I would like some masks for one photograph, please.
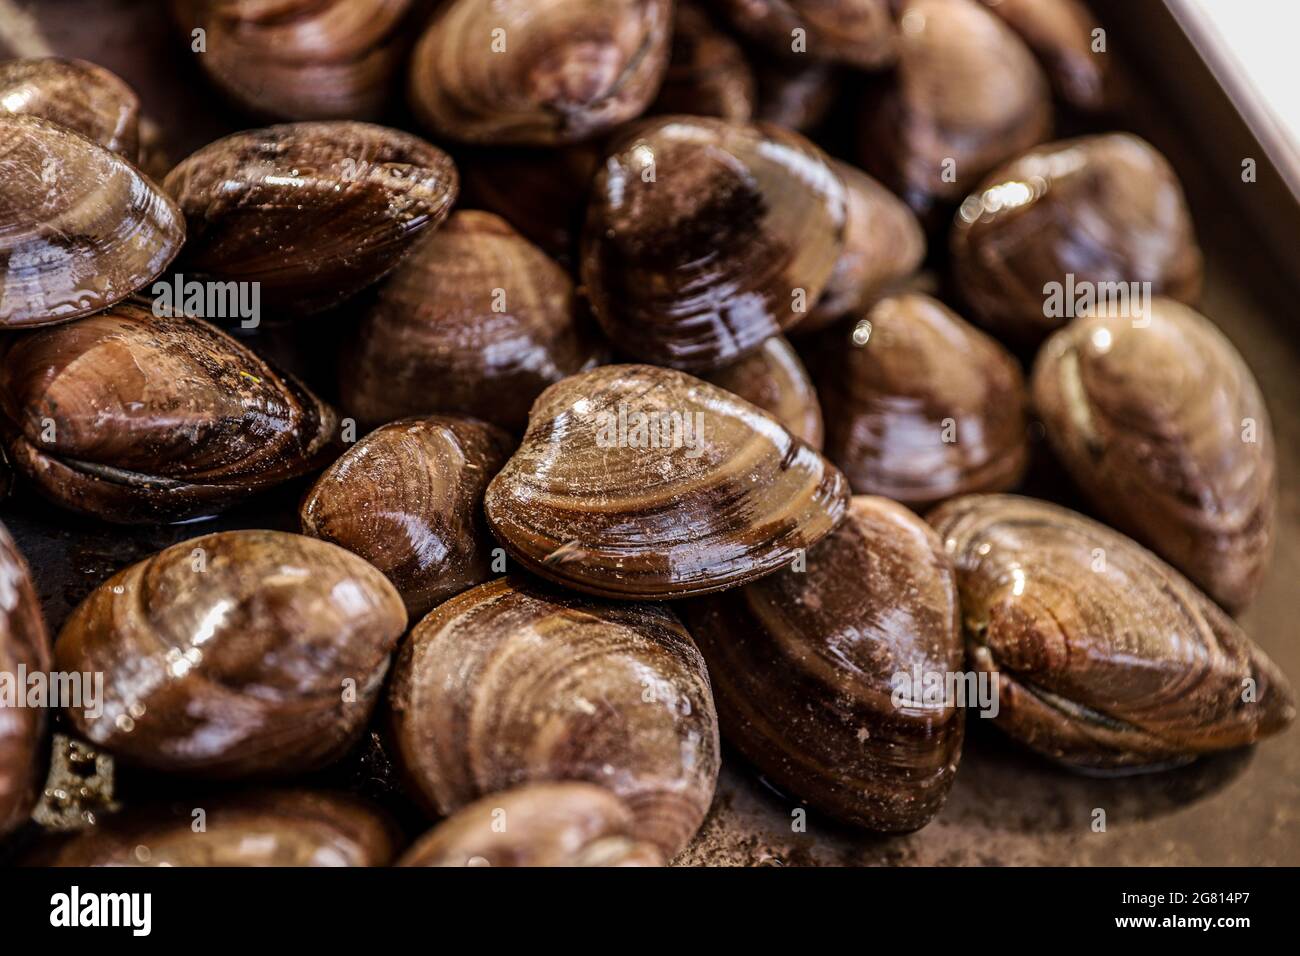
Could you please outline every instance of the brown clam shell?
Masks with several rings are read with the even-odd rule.
[[[371,424],[404,416],[437,413],[472,416],[517,432],[526,424],[529,405],[549,385],[595,362],[601,346],[580,328],[573,281],[563,269],[494,214],[460,210],[398,266],[359,325],[356,345],[345,350],[340,369],[341,402],[350,413]]]
[[[717,722],[704,660],[673,612],[657,605],[599,602],[508,577],[483,584],[444,603],[423,619],[405,641],[394,672],[390,695],[394,756],[419,797],[439,814],[450,814],[485,795],[518,785],[561,780],[596,782],[620,797],[634,816],[630,836],[655,843],[668,859],[683,847],[698,828],[710,804],[719,767]]]
[[[281,120],[374,119],[387,112],[398,95],[397,82],[408,45],[401,30],[413,0],[172,0],[176,18],[187,37],[196,28],[206,32],[205,49],[195,58],[217,88],[248,111]]]
[[[765,62],[755,63],[758,92],[758,100],[753,119],[807,133],[822,123],[833,105],[841,84],[839,73],[827,63],[800,58],[789,59],[773,58]]]
[[[360,440],[322,474],[305,497],[299,510],[303,533],[329,541],[363,557],[384,573],[399,591],[411,618],[416,620],[435,605],[489,578],[491,540],[482,517],[482,497],[488,483],[506,461],[514,445],[509,436],[494,426],[469,419],[434,417],[402,420],[383,426]]]
[[[39,865],[65,867],[286,867],[385,866],[397,855],[396,837],[388,820],[368,806],[346,795],[299,790],[276,790],[194,800],[191,807],[181,802],[137,808],[109,818],[35,858]],[[198,810],[202,811],[203,828],[195,829]]]
[[[611,866],[662,866],[664,861],[657,845],[634,838],[634,817],[623,802],[609,790],[594,784],[564,782],[530,784],[486,797],[463,808],[419,840],[398,861],[398,866],[451,867],[473,866],[538,867]]]
[[[924,295],[910,293],[882,299],[855,323],[826,330],[817,341],[811,367],[827,420],[825,454],[843,470],[855,492],[881,495],[915,506],[925,506],[960,493],[1007,490],[1017,485],[1027,465],[1027,392],[1018,363],[1003,347],[936,300]]]
[[[890,288],[915,273],[926,256],[926,241],[921,225],[907,205],[876,180],[846,163],[835,160],[831,164],[846,185],[848,198],[844,245],[821,297],[809,316],[797,326],[796,331],[801,334],[819,330],[848,315],[859,312]]]
[[[627,135],[596,177],[583,240],[582,273],[596,317],[613,344],[637,359],[686,370],[709,371],[739,359],[772,336],[797,324],[813,307],[829,279],[843,241],[846,199],[844,186],[819,149],[798,134],[772,126],[732,123],[715,118],[679,116],[649,121]]]
[[[1054,450],[1101,515],[1167,560],[1230,611],[1244,607],[1257,592],[1271,553],[1277,503],[1276,448],[1265,401],[1247,365],[1233,346],[1205,317],[1171,299],[1156,298],[1138,326],[1129,315],[1102,314],[1079,318],[1050,338],[1038,355],[1033,378],[1034,401]]]
[[[200,149],[173,168],[163,184],[184,211],[190,231],[181,268],[213,280],[259,282],[263,304],[301,314],[319,311],[345,299],[390,272],[419,235],[443,221],[458,191],[456,168],[446,153],[410,134],[370,124],[344,121],[289,123],[232,134]]]
[[[951,701],[896,694],[898,675],[956,674],[964,659],[954,572],[937,534],[906,508],[883,498],[855,496],[838,529],[807,554],[805,570],[785,569],[741,588],[685,603],[684,616],[710,668],[723,734],[775,785],[841,820],[878,831],[910,831],[925,825],[940,809],[955,777],[963,735],[963,711]]]
[[[641,114],[654,98],[668,63],[673,0],[450,0],[437,10],[417,43],[411,62],[409,97],[413,111],[424,125],[440,136],[468,142],[525,145],[552,145],[589,139]]]
[[[817,450],[822,449],[824,430],[819,399],[806,369],[795,351],[782,336],[774,336],[764,342],[760,348],[737,362],[709,375],[706,381],[732,392],[773,416],[795,436]]]
[[[1024,745],[1071,767],[1100,770],[1158,769],[1205,753],[1248,745],[1287,726],[1295,716],[1294,694],[1281,672],[1226,614],[1165,563],[1127,538],[1087,518],[1046,502],[1012,496],[967,496],[942,505],[930,516],[956,566],[970,662],[979,671],[999,674],[999,711],[995,723]]]
[[[899,19],[900,53],[895,75],[869,95],[860,131],[859,150],[862,166],[901,196],[917,211],[924,214],[939,204],[959,201],[994,166],[1050,136],[1052,113],[1048,82],[1029,49],[1011,29],[975,0],[903,0]]]
[[[129,161],[69,128],[33,116],[0,114],[0,257],[5,277],[0,289],[0,330],[59,323],[109,307],[149,283],[167,267],[185,239],[185,222],[178,207]]]
[[[1109,52],[1093,50],[1093,33],[1101,27],[1085,4],[1077,0],[983,0],[986,6],[1005,21],[1031,48],[1045,69],[1058,96],[1076,109],[1091,112],[1104,110],[1109,104],[1111,83]]]
[[[745,121],[751,119],[757,94],[754,74],[740,44],[715,25],[707,13],[695,3],[678,0],[675,7],[670,61],[657,97],[649,109],[651,113],[672,114],[683,113],[712,116],[735,121]]]
[[[48,672],[50,664],[50,645],[39,603],[26,562],[4,526],[0,524],[0,674],[14,682],[15,704],[20,700],[24,706],[0,707],[0,839],[26,821],[34,803],[42,769],[46,711],[43,707],[27,706],[27,686],[17,677],[21,669],[30,674]]]
[[[294,379],[282,375],[243,345],[210,324],[184,316],[158,316],[137,304],[125,303],[79,321],[46,328],[0,343],[0,403],[11,460],[41,494],[62,507],[117,523],[163,523],[214,514],[260,490],[317,469],[336,453],[338,423],[336,413]]]
[[[875,69],[890,65],[897,53],[897,31],[890,8],[890,0],[717,0],[717,5],[727,14],[735,28],[764,46],[769,51],[791,57],[800,56],[843,63],[859,69]]]
[[[641,365],[605,366],[567,379],[545,391],[535,404],[522,445],[489,486],[484,502],[489,526],[513,557],[531,571],[581,591],[624,599],[663,599],[726,589],[779,569],[828,534],[844,513],[849,486],[837,469],[764,412],[730,392],[676,371]]]
[[[31,115],[68,127],[134,163],[139,155],[139,99],[133,90],[115,74],[104,68],[82,60],[50,57],[0,62],[0,113]]]
[[[1033,149],[997,170],[961,204],[951,235],[954,281],[976,320],[1006,337],[1034,343],[1068,321],[1069,315],[1051,307],[1050,282],[1064,290],[1089,282],[1100,292],[1111,284],[1150,283],[1150,291],[1194,304],[1200,290],[1202,261],[1181,187],[1169,163],[1144,140],[1124,132],[1059,141]]]
[[[98,714],[86,706],[65,708],[73,726],[89,740],[129,762],[159,770],[225,778],[303,772],[321,767],[340,756],[363,731],[407,619],[399,594],[380,571],[352,553],[314,538],[272,531],[226,531],[181,542],[119,572],[92,592],[67,620],[54,647],[56,669],[104,674],[104,691]]]

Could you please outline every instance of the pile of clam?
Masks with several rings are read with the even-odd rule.
[[[1181,186],[1166,159],[1124,131],[1052,140],[1060,116],[1105,130],[1115,82],[1090,14],[1075,0],[716,0],[448,0],[434,9],[415,0],[183,0],[174,4],[181,47],[203,31],[197,66],[250,125],[150,175],[139,158],[139,100],[121,79],[87,62],[52,59],[0,63],[0,426],[16,504],[35,494],[87,521],[153,526],[207,518],[297,481],[299,529],[195,533],[98,584],[50,640],[24,557],[0,530],[0,669],[103,674],[101,705],[0,713],[0,836],[29,832],[54,727],[121,765],[211,791],[201,829],[163,793],[59,838],[38,834],[33,859],[63,864],[656,865],[672,860],[699,830],[712,802],[724,741],[792,801],[871,832],[915,831],[938,815],[958,773],[967,709],[949,695],[898,694],[900,675],[998,676],[997,728],[1048,760],[1084,772],[1148,772],[1257,742],[1293,719],[1288,681],[1234,621],[1265,576],[1277,509],[1273,436],[1259,387],[1230,341],[1196,308],[1202,263]],[[378,740],[429,832],[405,834],[360,796],[315,787],[309,774],[346,758],[364,738]],[[337,373],[308,385],[263,356],[267,327],[339,329]],[[254,333],[154,293],[174,275],[230,290],[257,289],[265,328]],[[1067,318],[1044,306],[1047,287],[1061,283],[1149,287],[1149,308],[1086,307]],[[1043,455],[1052,455],[1090,515],[1013,493]]]

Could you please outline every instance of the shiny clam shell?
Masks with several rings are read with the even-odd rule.
[[[827,535],[844,513],[849,486],[837,469],[767,414],[731,393],[679,372],[643,365],[604,366],[569,378],[545,391],[534,405],[523,444],[489,486],[484,504],[490,528],[511,554],[529,570],[581,591],[617,598],[660,599],[726,589],[776,570]]]
[[[668,858],[682,848],[698,828],[711,801],[719,765],[717,722],[704,661],[673,612],[656,605],[599,602],[507,577],[481,585],[439,606],[418,624],[404,644],[391,682],[390,703],[394,756],[418,797],[441,814],[449,814],[482,797],[516,785],[566,780],[601,784],[622,799],[634,816],[631,836],[657,844]]]
[[[861,69],[874,69],[889,65],[897,53],[897,31],[890,7],[891,0],[718,0],[716,5],[727,14],[734,28],[761,44],[773,54],[799,59],[803,57],[842,63]]]
[[[82,60],[48,57],[0,62],[0,112],[36,116],[69,128],[135,163],[139,152],[139,98],[126,83],[107,69]]]
[[[1077,110],[1100,111],[1109,105],[1111,87],[1109,54],[1105,47],[1095,48],[1105,33],[1082,0],[982,0],[986,5],[1024,39],[1043,65],[1058,95]]]
[[[792,434],[818,451],[822,448],[824,432],[823,420],[817,393],[801,360],[789,343],[780,335],[766,340],[759,349],[733,364],[710,374],[706,381],[732,392],[761,409],[768,412],[789,429]]]
[[[1164,562],[1129,539],[1082,516],[1045,502],[1010,495],[955,498],[929,516],[956,565],[970,663],[979,671],[999,673],[999,727],[1026,746],[1072,767],[1100,770],[1155,769],[1215,751],[1247,745],[1284,728],[1295,716],[1294,694],[1281,672],[1229,617]]]
[[[1102,314],[1079,318],[1053,336],[1038,354],[1033,381],[1035,404],[1053,448],[1094,506],[1108,521],[1160,554],[1229,610],[1241,609],[1257,591],[1271,553],[1277,503],[1276,445],[1264,399],[1248,367],[1229,341],[1202,315],[1172,300],[1157,298],[1137,325],[1129,315]]]
[[[129,161],[69,128],[32,116],[0,114],[0,259],[4,264],[4,281],[0,289],[0,329],[24,328],[67,321],[108,307],[147,285],[167,267],[185,239],[185,222],[177,206]]]

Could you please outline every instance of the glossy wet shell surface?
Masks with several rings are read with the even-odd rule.
[[[824,435],[823,422],[818,396],[803,364],[795,351],[783,337],[775,336],[767,341],[756,351],[735,363],[709,375],[707,381],[734,393],[774,416],[797,437],[816,450],[821,450]]]
[[[36,116],[73,130],[133,162],[137,159],[139,148],[139,99],[126,83],[110,71],[82,60],[48,57],[44,58],[14,60],[0,64],[0,112]]]

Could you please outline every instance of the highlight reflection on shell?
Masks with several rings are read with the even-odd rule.
[[[1034,372],[1034,400],[1052,445],[1089,500],[1107,520],[1160,554],[1231,611],[1246,605],[1258,589],[1272,550],[1277,493],[1274,439],[1264,399],[1248,367],[1229,341],[1204,317],[1172,300],[1157,298],[1137,325],[1130,315],[1111,312],[1079,318],[1053,336],[1039,353]]]
[[[906,508],[880,497],[853,497],[846,518],[828,538],[807,553],[806,570],[783,570],[740,588],[686,603],[685,618],[709,665],[723,733],[773,784],[839,819],[879,831],[906,831],[922,827],[939,811],[954,780],[962,743],[963,711],[950,699],[926,699],[924,681],[960,672],[964,656],[954,571],[935,532]],[[924,685],[899,696],[900,679],[915,677]]]
[[[996,495],[963,497],[946,503],[929,516],[956,565],[970,662],[979,671],[1000,674],[998,726],[1028,747],[1070,766],[1091,769],[1157,769],[1210,752],[1247,745],[1284,728],[1294,717],[1294,695],[1282,673],[1232,620],[1173,569],[1129,539],[1082,516],[1043,501]]]
[[[680,373],[647,365],[605,366],[564,380],[543,393],[534,406],[522,445],[489,486],[484,505],[491,530],[528,570],[578,590],[617,598],[660,599],[726,589],[776,570],[827,535],[844,513],[849,486],[837,469],[770,416],[730,392]]]
[[[225,778],[289,774],[316,769],[339,757],[364,729],[388,668],[390,653],[405,630],[406,614],[399,595],[382,573],[352,553],[313,538],[271,531],[227,531],[183,541],[119,572],[94,590],[67,620],[55,645],[56,670],[104,674],[104,693],[96,708],[89,701],[64,709],[75,728],[92,742],[131,762],[159,770]]]
[[[818,395],[801,360],[789,343],[782,336],[774,336],[763,343],[761,347],[735,363],[710,374],[706,381],[732,392],[773,416],[795,436],[817,450],[822,448],[824,432],[822,415]]]
[[[0,236],[0,261],[5,263],[4,283],[0,288],[0,329],[24,328],[67,321],[108,307],[148,284],[166,268],[185,240],[185,223],[178,206],[127,160],[68,128],[33,116],[0,114],[0,222],[7,224]]]
[[[668,858],[682,848],[700,825],[711,801],[719,766],[717,723],[705,664],[690,637],[670,610],[654,605],[601,602],[507,578],[485,583],[448,601],[423,618],[404,643],[389,692],[395,756],[417,795],[437,813],[447,815],[486,795],[517,785],[564,780],[598,783],[620,797],[634,815],[631,837],[654,842]]]
[[[487,796],[455,813],[423,837],[402,856],[398,866],[453,867],[468,866],[519,867],[663,866],[662,852],[652,843],[637,840],[633,835],[636,820],[623,802],[608,789],[585,783],[563,782],[531,784]]]
[[[139,99],[133,90],[114,73],[98,65],[81,60],[56,57],[12,60],[0,64],[0,112],[35,116],[71,129],[135,163],[139,153]]]

